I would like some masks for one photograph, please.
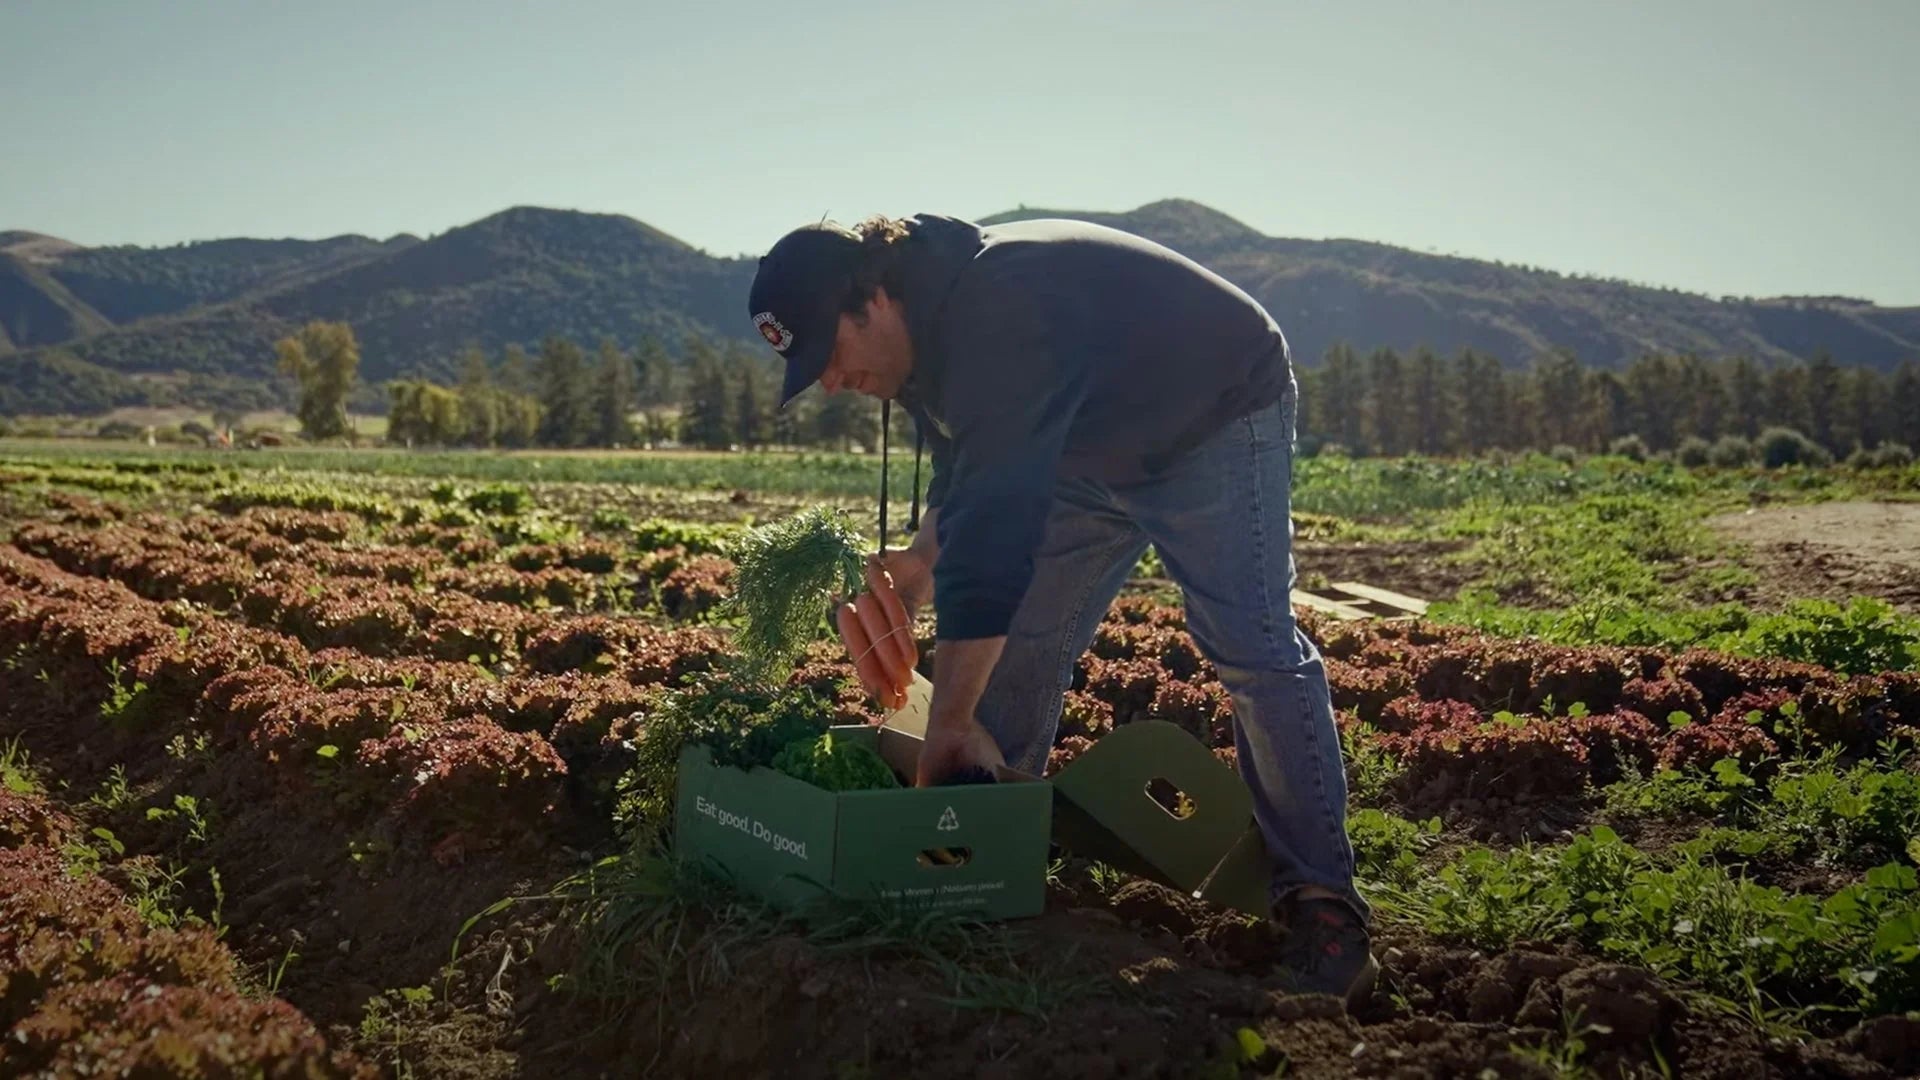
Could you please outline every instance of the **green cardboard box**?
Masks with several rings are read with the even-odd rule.
[[[1252,797],[1241,778],[1191,735],[1170,722],[1142,720],[1119,726],[1048,780],[1002,767],[997,784],[831,793],[769,768],[716,767],[704,747],[688,747],[680,757],[676,829],[682,850],[707,859],[749,891],[789,909],[826,894],[1005,919],[1036,915],[1043,911],[1050,842],[1205,900],[1259,916],[1265,913],[1272,864],[1252,813]],[[835,737],[865,741],[904,778],[914,775],[932,685],[916,674],[911,705],[892,714],[883,726],[835,726]],[[1169,792],[1178,794],[1179,814],[1166,808]]]
[[[677,841],[683,852],[708,861],[745,890],[789,911],[828,894],[847,899],[890,902],[906,909],[952,911],[988,920],[1038,915],[1044,908],[1053,797],[1049,783],[1008,769],[997,784],[830,792],[763,766],[746,770],[715,765],[705,747],[689,746],[680,757],[676,813]],[[883,727],[857,725],[833,727],[834,738],[863,741],[909,777],[921,742],[914,734]]]
[[[1063,848],[1212,903],[1262,917],[1267,911],[1272,862],[1254,816],[1252,795],[1240,776],[1185,730],[1167,721],[1140,720],[1117,726],[1052,778],[1055,796],[1054,838]],[[1169,809],[1162,800],[1178,804],[1179,812]]]

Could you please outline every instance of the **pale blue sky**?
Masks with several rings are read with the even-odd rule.
[[[1359,238],[1724,294],[1835,293],[1920,305],[1920,2],[1284,3],[1253,0],[1022,0],[1016,3],[739,2],[667,5],[632,2],[0,0],[0,228],[30,228],[84,243],[167,243],[224,236],[430,235],[517,203],[630,214],[717,254],[757,252],[798,221],[929,210],[974,217],[1024,204],[1115,211],[1172,195],[1198,199],[1273,235]]]

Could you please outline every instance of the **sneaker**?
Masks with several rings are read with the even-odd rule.
[[[1370,935],[1354,911],[1347,904],[1331,898],[1315,897],[1284,901],[1276,908],[1274,920],[1283,937],[1279,960],[1282,989],[1293,994],[1329,994],[1343,999],[1350,1010],[1365,1000],[1371,992],[1380,967],[1370,951]]]

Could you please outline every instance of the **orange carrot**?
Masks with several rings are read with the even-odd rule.
[[[837,627],[855,665],[856,672],[865,689],[876,701],[886,704],[893,700],[894,692],[888,675],[879,660],[854,604],[846,603],[839,606],[835,613]]]
[[[903,662],[903,656],[888,640],[892,629],[888,624],[879,599],[874,593],[868,592],[860,594],[853,602],[861,623],[873,648],[872,653],[886,673],[886,684],[890,691],[903,689],[910,681],[910,675]]]
[[[890,626],[898,630],[892,636],[899,656],[907,672],[911,673],[918,665],[917,648],[912,635],[912,624],[907,612],[894,587],[891,575],[875,560],[867,562],[866,573],[869,588],[879,599]]]

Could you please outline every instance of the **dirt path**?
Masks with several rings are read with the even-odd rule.
[[[1920,503],[1838,502],[1751,509],[1710,518],[1708,522],[1734,540],[1748,545],[1751,553],[1741,560],[1760,573],[1755,601],[1767,607],[1795,597],[1824,597],[1842,601],[1857,594],[1883,598],[1907,614],[1920,615]]]
[[[1300,587],[1311,590],[1332,582],[1355,581],[1430,601],[1453,600],[1461,588],[1473,579],[1479,568],[1453,558],[1470,546],[1466,541],[1417,540],[1398,542],[1301,541],[1294,546]]]

